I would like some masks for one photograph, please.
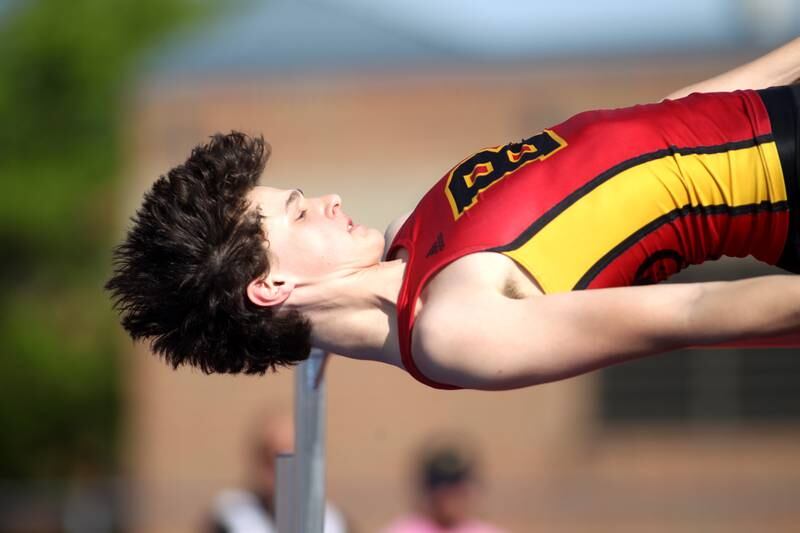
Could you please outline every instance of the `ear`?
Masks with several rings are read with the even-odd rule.
[[[276,306],[284,302],[291,294],[294,287],[293,282],[273,280],[269,275],[265,277],[253,280],[248,284],[247,291],[247,295],[250,301],[255,304],[263,307]]]

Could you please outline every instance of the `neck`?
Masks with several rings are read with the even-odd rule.
[[[400,358],[396,330],[396,306],[406,264],[402,259],[378,263],[373,266],[358,270],[345,276],[300,289],[302,304],[296,307],[312,322],[312,344],[325,351],[359,359],[370,359],[400,366]]]

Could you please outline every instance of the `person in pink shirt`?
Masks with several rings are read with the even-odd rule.
[[[478,495],[478,486],[475,462],[470,453],[458,446],[445,445],[434,447],[423,452],[418,471],[419,502],[417,510],[392,522],[382,533],[505,533],[505,531],[494,526],[479,520],[475,516],[476,502]]]

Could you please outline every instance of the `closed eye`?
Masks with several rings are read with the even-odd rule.
[[[297,220],[301,220],[305,218],[306,212],[307,210],[304,209],[300,211],[296,219]]]

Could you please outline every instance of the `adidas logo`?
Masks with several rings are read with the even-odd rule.
[[[440,252],[444,249],[444,241],[442,233],[439,232],[435,241],[427,253],[425,257],[430,257]]]

